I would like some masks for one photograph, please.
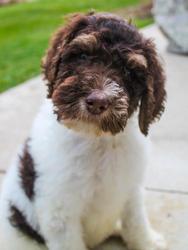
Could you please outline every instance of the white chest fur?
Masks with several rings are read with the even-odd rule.
[[[92,245],[92,241],[97,242],[93,237],[99,229],[101,224],[106,224],[100,227],[107,230],[112,230],[113,226],[121,213],[124,205],[134,187],[139,186],[143,178],[143,168],[146,164],[146,150],[145,139],[139,131],[137,125],[134,120],[130,120],[124,132],[114,136],[106,135],[97,137],[91,136],[81,135],[66,128],[55,120],[50,109],[52,105],[48,103],[44,105],[42,112],[39,115],[33,128],[31,144],[31,152],[34,157],[40,178],[36,186],[38,197],[48,197],[51,201],[53,207],[56,206],[58,211],[65,210],[75,214],[79,214],[83,221],[86,237],[86,241]],[[36,206],[42,207],[40,202],[43,202],[43,198],[36,199]],[[105,236],[109,233],[105,231]]]

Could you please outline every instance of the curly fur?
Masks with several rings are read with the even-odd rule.
[[[148,156],[147,137],[150,124],[162,115],[166,94],[164,86],[165,76],[157,55],[154,44],[150,39],[145,39],[133,25],[111,14],[97,14],[91,13],[74,15],[66,26],[59,29],[53,37],[46,55],[43,61],[43,72],[47,81],[48,95],[35,121],[26,146],[21,149],[19,155],[13,163],[6,177],[2,190],[0,205],[0,226],[3,250],[17,249],[22,250],[84,250],[94,247],[115,233],[120,235],[130,250],[165,250],[163,238],[152,229],[145,212],[142,195],[144,174]],[[88,107],[87,98],[92,95],[104,99],[108,106],[99,113],[92,113]],[[122,225],[117,229],[117,221]]]

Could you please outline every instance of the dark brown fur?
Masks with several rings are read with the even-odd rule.
[[[134,26],[116,16],[109,14],[92,14],[86,15],[76,14],[67,25],[59,30],[54,36],[49,49],[43,62],[43,71],[48,82],[48,97],[52,98],[55,108],[59,120],[63,119],[80,120],[96,124],[102,131],[115,134],[121,131],[125,128],[127,119],[131,116],[134,111],[139,107],[139,124],[141,132],[147,136],[149,126],[155,119],[160,117],[164,110],[164,104],[166,93],[164,87],[165,78],[163,70],[157,56],[154,44],[150,39],[145,39]],[[104,76],[112,80],[117,82],[122,90],[114,100],[108,115],[104,116],[92,117],[80,110],[79,100],[86,98],[95,88],[102,89]],[[120,105],[121,99],[125,100]],[[118,110],[116,107],[119,101]]]
[[[24,235],[32,240],[33,240],[39,244],[45,244],[45,241],[43,237],[35,230],[30,226],[26,219],[24,215],[16,206],[12,205],[10,206],[10,210],[11,216],[10,214],[9,220],[12,226],[14,227],[18,230]]]
[[[25,144],[24,149],[21,156],[20,157],[20,169],[19,167],[20,172],[21,184],[24,191],[28,198],[31,200],[34,198],[35,193],[34,189],[35,181],[37,177],[35,170],[35,166],[34,161],[29,151],[29,145],[28,147],[29,141],[29,139]]]

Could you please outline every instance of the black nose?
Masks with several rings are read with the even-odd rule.
[[[86,99],[86,105],[89,112],[93,114],[100,114],[107,110],[109,106],[109,102],[105,94],[103,93],[98,92],[94,92],[90,94]]]

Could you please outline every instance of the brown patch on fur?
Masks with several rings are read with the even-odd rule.
[[[16,206],[12,205],[11,204],[10,209],[11,214],[9,218],[10,224],[24,235],[28,237],[29,239],[33,240],[39,244],[45,244],[45,241],[43,237],[35,230],[29,224],[26,219],[24,215]]]
[[[20,166],[19,170],[20,172],[21,184],[24,191],[28,198],[31,200],[33,199],[35,194],[34,189],[35,181],[37,177],[35,170],[35,165],[32,157],[30,153],[29,152],[29,148],[28,146],[29,140],[28,140],[25,145],[22,155],[20,157]]]

